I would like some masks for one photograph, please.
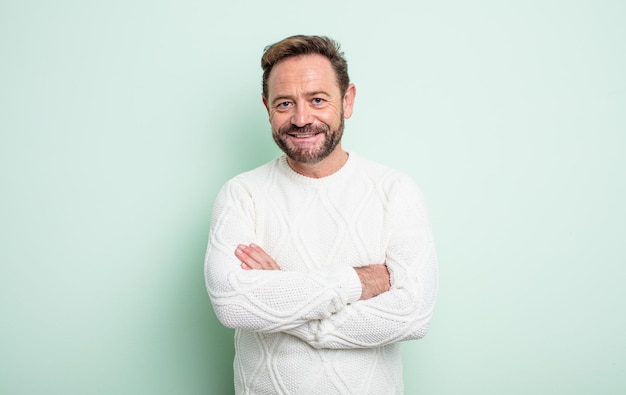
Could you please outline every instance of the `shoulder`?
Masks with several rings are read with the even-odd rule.
[[[221,190],[223,192],[228,191],[235,192],[252,191],[267,183],[267,182],[273,178],[278,169],[281,157],[272,160],[256,168],[239,174],[226,181]]]
[[[413,178],[406,173],[375,161],[355,155],[355,166],[357,170],[361,175],[369,180],[379,188],[380,188],[388,193],[398,190],[420,190]]]
[[[261,190],[263,184],[267,182],[271,177],[273,170],[277,165],[278,158],[256,168],[239,174],[231,178],[224,183],[216,195],[214,202],[214,210],[219,211],[223,210],[227,207],[235,206],[246,209],[250,209],[253,205],[254,196],[259,195],[257,192]]]
[[[389,211],[398,212],[402,215],[408,210],[414,209],[423,212],[427,212],[427,206],[425,197],[416,181],[407,173],[369,159],[356,156],[355,167],[362,177],[375,189],[377,194],[384,203]]]

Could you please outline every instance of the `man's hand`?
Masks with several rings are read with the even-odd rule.
[[[390,276],[386,265],[382,264],[374,264],[366,266],[354,268],[362,282],[362,292],[360,300],[365,300],[376,296],[384,292],[389,291],[390,287]]]
[[[270,256],[259,246],[255,244],[247,245],[240,245],[239,244],[235,252],[236,257],[241,261],[241,269],[248,270],[254,269],[259,270],[280,270],[280,267],[276,263],[271,256]]]

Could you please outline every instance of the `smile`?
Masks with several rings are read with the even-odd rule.
[[[324,135],[324,131],[307,131],[307,133],[285,133],[292,138],[297,139],[303,139],[314,138],[320,135]]]

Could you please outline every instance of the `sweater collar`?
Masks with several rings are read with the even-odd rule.
[[[338,182],[342,182],[348,177],[355,165],[355,162],[358,161],[357,155],[353,152],[348,152],[348,159],[340,169],[334,173],[328,176],[319,178],[314,178],[305,176],[298,173],[291,168],[287,162],[287,158],[284,154],[277,159],[280,171],[292,181],[298,184],[308,186],[323,186]]]

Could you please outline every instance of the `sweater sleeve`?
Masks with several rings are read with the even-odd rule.
[[[390,211],[395,225],[386,253],[386,264],[391,276],[391,290],[374,298],[354,303],[331,315],[288,330],[289,333],[303,340],[316,348],[330,348],[334,349],[376,347],[404,340],[417,339],[425,336],[433,311],[437,290],[437,260],[425,202],[420,191],[411,179],[403,178],[396,186],[390,202]]]
[[[263,332],[283,332],[302,325],[329,317],[357,300],[361,293],[361,283],[355,271],[348,265],[308,272],[288,271],[243,270],[234,254],[237,245],[258,242],[255,238],[255,221],[254,204],[246,187],[235,178],[227,183],[218,194],[214,207],[208,246],[205,261],[205,279],[208,292],[216,315],[222,324],[228,327]]]

